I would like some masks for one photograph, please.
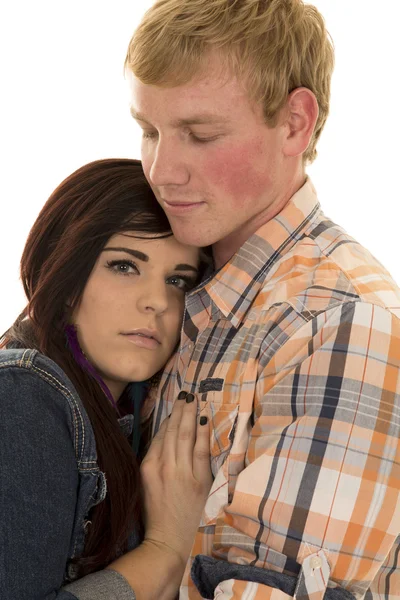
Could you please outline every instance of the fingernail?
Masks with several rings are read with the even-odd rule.
[[[201,426],[203,426],[207,424],[208,420],[209,419],[205,416],[201,416],[199,422]]]
[[[194,401],[195,397],[192,393],[188,393],[186,399],[186,403],[190,403]]]
[[[182,391],[180,392],[179,392],[178,396],[178,400],[182,400],[186,399],[186,398],[188,394],[186,391]]]

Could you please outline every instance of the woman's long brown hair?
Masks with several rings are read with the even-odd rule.
[[[107,492],[106,499],[92,509],[83,555],[77,562],[80,577],[105,567],[127,547],[127,538],[134,528],[143,533],[142,505],[138,462],[127,440],[120,430],[115,410],[96,381],[76,363],[67,348],[64,329],[68,317],[79,304],[87,281],[98,257],[110,237],[118,232],[133,231],[157,237],[171,235],[169,223],[144,177],[140,161],[125,159],[108,159],[93,162],[79,169],[62,182],[45,204],[31,230],[21,260],[21,279],[29,303],[9,331],[2,338],[0,347],[4,347],[15,338],[28,317],[31,331],[30,344],[59,365],[72,381],[90,418],[95,435],[99,467],[106,474]]]

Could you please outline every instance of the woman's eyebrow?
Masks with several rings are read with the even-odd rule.
[[[142,252],[134,249],[123,247],[107,247],[102,251],[116,251],[125,252],[144,262],[149,262],[149,256]],[[184,271],[190,271],[198,274],[198,269],[192,265],[184,263],[180,263],[175,266],[175,270]]]
[[[130,248],[122,247],[108,247],[103,250],[104,251],[116,251],[125,252],[144,262],[148,262],[150,260],[149,259],[148,255],[147,255],[142,252]]]
[[[184,271],[191,271],[195,273],[198,273],[198,269],[195,267],[191,265],[182,263],[183,264],[178,264],[175,266],[175,270]]]

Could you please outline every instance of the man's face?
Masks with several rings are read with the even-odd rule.
[[[183,243],[199,246],[214,245],[214,254],[220,266],[266,221],[276,205],[282,201],[282,184],[285,174],[285,158],[282,150],[285,133],[285,126],[279,122],[277,127],[269,128],[264,121],[262,107],[254,104],[235,77],[221,77],[221,60],[210,56],[208,75],[200,76],[187,84],[170,88],[144,84],[132,76],[132,114],[143,130],[142,157],[144,171],[157,198],[167,214],[176,238]]]

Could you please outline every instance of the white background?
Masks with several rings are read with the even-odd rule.
[[[149,0],[13,0],[2,3],[0,10],[0,215],[1,219],[0,240],[1,291],[0,334],[8,327],[25,304],[18,273],[19,261],[27,234],[40,209],[53,189],[76,168],[91,160],[107,157],[140,157],[140,134],[129,115],[127,86],[123,74],[123,64],[128,41],[143,12],[152,4]],[[336,68],[333,81],[331,114],[319,146],[319,157],[309,171],[317,188],[325,213],[340,224],[377,256],[400,283],[399,238],[399,193],[400,126],[399,109],[400,51],[399,34],[400,0],[315,0],[314,4],[321,10],[336,46]]]

